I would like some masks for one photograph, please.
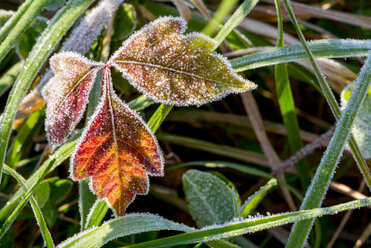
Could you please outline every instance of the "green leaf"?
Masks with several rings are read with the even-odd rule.
[[[47,26],[47,19],[38,17],[40,18],[35,19],[31,25],[19,38],[17,46],[17,51],[20,56],[24,59],[27,59],[28,56],[33,47],[36,43],[37,39],[41,33]]]
[[[16,79],[17,76],[23,67],[24,62],[25,61],[21,60],[15,64],[4,73],[0,79],[0,97],[4,94],[9,87],[13,84]]]
[[[73,183],[71,180],[65,179],[60,179],[52,183],[51,184],[50,182],[51,192],[53,192],[50,196],[50,200],[52,203],[56,203],[61,201],[66,198],[69,193],[70,193],[72,189]]]
[[[238,207],[235,203],[235,192],[223,181],[217,177],[209,173],[203,172],[196,170],[188,170],[183,176],[183,187],[188,205],[189,211],[193,218],[196,222],[198,227],[202,227],[214,224],[221,224],[233,220],[233,218],[237,217],[236,212]]]
[[[124,3],[117,10],[113,28],[112,41],[121,41],[128,37],[135,29],[137,24],[136,12],[134,7],[133,5]]]
[[[308,59],[305,50],[301,44],[294,44],[296,45],[291,45],[280,48],[276,48],[266,51],[244,56],[230,60],[233,68],[238,72],[283,63],[293,62],[294,61]],[[351,57],[366,56],[371,48],[371,40],[336,39],[324,39],[322,40],[311,41],[307,43],[314,56],[318,58],[322,57],[331,58],[335,58],[342,57],[340,58]]]
[[[52,226],[56,223],[57,217],[57,210],[53,203],[50,201],[48,201],[41,209],[46,222],[49,228],[54,227]]]
[[[240,207],[239,211],[241,216],[246,217],[250,214],[252,210],[256,208],[257,206],[269,191],[271,191],[276,185],[277,187],[277,180],[274,178],[272,178],[263,186],[246,200],[246,202]]]
[[[40,208],[43,208],[44,206],[49,200],[51,189],[49,182],[45,181],[44,181],[37,185],[34,196]],[[54,192],[53,193],[54,195]]]

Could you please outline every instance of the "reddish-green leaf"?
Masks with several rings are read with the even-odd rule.
[[[148,174],[158,176],[163,174],[163,158],[158,144],[154,136],[141,118],[117,97],[113,91],[110,72],[108,67],[104,70],[103,91],[99,106],[92,117],[81,138],[71,159],[71,177],[79,180],[92,176],[91,187],[99,198],[106,198],[107,202],[111,205],[118,215],[123,215],[127,207],[134,199],[136,194],[146,194],[148,191]]]
[[[173,17],[163,17],[147,25],[139,31],[131,36],[123,45],[112,57],[108,63],[118,68],[129,81],[137,88],[154,99],[160,102],[177,105],[201,105],[218,99],[232,92],[242,92],[253,89],[257,86],[249,81],[244,79],[234,72],[229,62],[219,54],[213,52],[216,46],[216,41],[204,35],[198,33],[184,34],[186,27],[186,23],[183,18]]]
[[[102,65],[101,64],[90,61],[76,53],[68,52],[60,53],[51,58],[50,63],[55,75],[44,88],[43,92],[43,96],[47,101],[46,120],[45,124],[48,138],[52,150],[65,141],[68,136],[82,117],[88,102],[89,93],[96,77],[97,72]]]

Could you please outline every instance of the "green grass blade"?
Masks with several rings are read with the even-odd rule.
[[[252,210],[256,208],[257,206],[265,196],[268,192],[270,192],[276,185],[277,187],[277,180],[274,178],[273,178],[270,180],[263,186],[247,199],[245,203],[240,207],[240,213],[242,217],[246,217],[250,214]]]
[[[48,165],[52,162],[52,168],[49,170],[53,170],[68,158],[72,153],[76,144],[76,140],[79,135],[76,135],[71,141],[67,142],[59,148],[51,155],[48,158],[32,176],[28,180],[26,184],[26,188],[31,188],[35,186],[37,180]],[[0,225],[2,225],[7,217],[9,216],[19,200],[24,197],[25,192],[21,187],[11,198],[6,204],[0,211]]]
[[[34,185],[28,189],[16,207],[10,215],[9,215],[0,229],[0,240],[6,232],[10,227],[17,217],[20,212],[26,204],[36,188],[37,185],[42,181],[49,171],[51,167],[52,167],[55,160],[52,160],[45,168],[42,172],[41,170],[40,176],[37,179]]]
[[[60,248],[75,247],[86,247],[97,248],[102,246],[109,241],[116,238],[133,234],[151,231],[168,230],[175,230],[184,232],[193,230],[193,229],[183,224],[173,222],[157,215],[149,214],[128,214],[123,217],[117,218],[104,223],[98,227],[92,228],[87,231],[82,232],[73,237],[68,239],[59,245]]]
[[[215,38],[218,42],[216,47],[218,47],[227,36],[239,25],[248,14],[255,6],[258,2],[260,0],[245,0],[240,6],[233,14],[223,26]]]
[[[30,200],[30,203],[32,208],[39,227],[42,235],[44,239],[46,246],[46,247],[50,248],[54,247],[54,244],[46,223],[43,216],[40,208],[39,207],[37,202],[33,196],[32,196]],[[23,177],[16,172],[16,171],[5,164],[4,169],[4,171],[13,177],[18,182],[25,192],[28,190],[28,189],[25,183],[26,183]]]
[[[0,181],[1,183],[2,166],[7,148],[8,143],[12,129],[12,124],[19,105],[28,88],[50,53],[57,45],[65,33],[74,22],[93,1],[94,0],[70,0],[56,15],[51,21],[30,53],[23,69],[14,85],[7,102],[0,127]]]
[[[1,27],[0,32],[0,42],[4,39],[9,32],[17,23],[27,10],[34,0],[27,0],[20,6],[15,14],[6,22],[4,26]]]
[[[154,133],[155,133],[162,123],[171,110],[173,106],[171,105],[169,105],[161,104],[155,112],[151,117],[147,124],[152,131]]]
[[[309,47],[308,46],[304,36],[300,29],[300,28],[293,11],[289,0],[284,0],[284,4],[296,31],[303,46],[313,68],[316,76],[321,87],[323,93],[336,120],[339,120],[340,118],[341,111],[333,94],[322,73],[319,68]],[[370,190],[371,190],[371,174],[370,170],[357,145],[353,135],[351,135],[349,143],[352,154],[357,163],[358,166]],[[368,53],[368,62],[370,58]]]
[[[355,83],[354,89],[343,113],[335,129],[334,133],[313,179],[310,187],[307,192],[304,200],[301,206],[301,209],[307,209],[316,208],[320,206],[328,188],[331,179],[334,173],[335,168],[341,156],[343,149],[348,137],[354,120],[358,110],[370,87],[371,83],[371,52],[370,55],[366,61]],[[308,220],[302,221],[295,223],[290,235],[287,247],[303,247],[312,226],[313,219]]]
[[[5,72],[0,79],[0,97],[4,94],[9,87],[13,84],[16,79],[17,76],[23,67],[24,61],[22,60],[20,60]]]
[[[157,135],[159,140],[163,141],[167,141],[176,144],[196,149],[209,152],[216,154],[238,159],[242,161],[254,163],[259,165],[268,166],[268,162],[262,154],[241,149],[224,145],[220,145],[205,141],[177,135],[163,134],[162,133]]]
[[[1,62],[23,32],[31,25],[33,20],[37,17],[44,7],[48,4],[50,0],[34,0],[22,14],[22,15],[15,14],[16,18],[20,17],[16,22],[7,35],[5,39],[1,42],[0,47],[0,62]],[[13,17],[8,21],[12,21],[11,24],[13,24]],[[19,10],[23,11],[24,7]],[[8,24],[3,27],[8,27]],[[27,5],[29,3],[24,3]]]
[[[293,62],[294,61],[308,59],[306,52],[302,44],[294,44],[296,45],[291,45],[266,51],[244,56],[230,60],[233,68],[238,72],[283,63]],[[315,57],[320,58],[341,58],[352,57],[367,56],[369,50],[371,50],[371,40],[336,39],[322,39],[324,40],[319,40],[307,42],[308,47]]]
[[[103,200],[99,200],[99,198],[92,207],[87,217],[86,223],[84,229],[88,229],[95,226],[99,226],[104,217],[109,209],[109,207],[107,203]]]
[[[186,233],[137,244],[126,246],[125,247],[137,248],[142,247],[169,247],[179,245],[195,243],[224,238],[232,237],[248,233],[252,233],[294,222],[300,220],[334,214],[343,211],[367,206],[371,204],[371,198],[366,198],[349,202],[325,208],[306,210],[301,211],[256,218],[245,219],[241,221],[233,222],[220,225],[210,226],[200,230],[196,230],[187,226],[168,220],[156,215],[148,214],[129,214],[123,217],[117,218],[107,222],[98,227],[82,232],[60,244],[58,248],[77,247],[99,247],[111,240],[132,234],[151,231],[168,230],[181,231]]]
[[[350,209],[353,209],[366,206],[371,204],[371,198],[365,198],[365,199],[353,201],[337,205],[331,207],[301,211],[274,215],[267,217],[255,218],[247,219],[237,222],[228,223],[224,225],[216,226],[212,226],[199,230],[187,233],[181,234],[133,245],[125,246],[128,248],[136,248],[149,247],[153,248],[164,247],[170,247],[176,245],[188,244],[215,239],[226,238],[248,233],[252,233],[294,222],[300,220],[334,214]]]
[[[231,12],[238,1],[236,0],[222,0],[220,4],[213,17],[212,21],[208,23],[204,29],[201,31],[206,35],[211,36],[217,28],[218,24],[222,23],[225,17]]]
[[[275,76],[276,88],[280,110],[286,130],[290,148],[293,154],[295,154],[303,147],[302,141],[300,137],[299,128],[297,117],[295,113],[295,108],[294,101],[291,89],[287,66],[288,65],[284,64],[277,64],[274,69]],[[296,165],[298,171],[298,175],[301,183],[302,188],[305,189],[309,186],[310,182],[310,177],[308,164],[307,164],[305,159],[301,159]],[[276,9],[278,20],[278,33],[277,48],[284,47],[283,31],[283,27],[282,16],[279,1],[275,0]]]

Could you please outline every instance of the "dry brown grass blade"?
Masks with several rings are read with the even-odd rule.
[[[13,124],[13,128],[17,129],[24,121],[29,115],[38,110],[42,108],[45,104],[46,103],[41,94],[40,90],[35,89],[30,92],[22,101],[17,113]]]
[[[361,235],[359,239],[356,242],[353,248],[360,248],[368,238],[371,234],[371,222],[370,222],[367,227]]]
[[[183,18],[184,18],[188,23],[191,17],[191,12],[188,6],[185,2],[184,0],[172,0],[173,3],[176,7]]]
[[[354,14],[346,13],[334,10],[327,9],[300,3],[290,1],[294,12],[297,17],[302,19],[303,18],[322,18],[330,20],[348,24],[361,27],[371,28],[371,18],[369,17],[356,15]],[[274,0],[261,0],[264,2],[274,4]]]
[[[255,133],[263,151],[267,158],[271,168],[273,170],[281,163],[280,159],[274,149],[269,140],[265,131],[262,119],[257,105],[255,100],[250,92],[246,92],[241,95],[242,101],[245,109],[248,114],[250,120]],[[294,211],[296,210],[296,206],[288,189],[281,185],[280,187],[285,198],[288,204],[290,209]],[[285,178],[283,172],[276,175],[280,180],[285,181]]]
[[[332,237],[330,241],[326,247],[326,248],[330,248],[332,247],[339,236],[340,234],[343,230],[346,224],[350,218],[352,213],[353,213],[353,210],[348,210],[344,216],[342,220]],[[360,186],[358,190],[360,192],[364,190],[365,186],[365,182],[363,181],[362,181]]]
[[[210,15],[208,10],[203,1],[201,0],[190,0],[200,12],[208,21],[211,21],[212,19],[211,15]]]

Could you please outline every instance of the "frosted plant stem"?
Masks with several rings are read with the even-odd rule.
[[[303,46],[309,59],[312,66],[315,72],[316,77],[318,80],[324,95],[336,120],[340,120],[341,111],[339,106],[331,90],[317,64],[311,51],[308,46],[304,36],[300,29],[299,25],[294,14],[289,0],[283,0],[284,4],[296,31]],[[349,143],[350,149],[365,180],[370,190],[371,190],[371,174],[367,164],[362,155],[357,145],[353,136],[351,134]]]
[[[364,99],[371,84],[371,51],[355,83],[354,89],[342,115],[337,125],[329,144],[313,179],[311,185],[306,193],[305,197],[301,206],[301,209],[309,209],[316,208],[320,206],[325,195],[337,164],[341,156],[355,118],[358,110],[361,104]],[[310,232],[314,219],[310,219],[304,221],[296,222],[293,227],[286,247],[303,247]]]
[[[54,244],[46,223],[43,216],[40,208],[34,196],[33,195],[30,199],[30,203],[34,213],[36,219],[40,229],[40,231],[44,239],[47,248],[53,248]],[[26,186],[26,182],[24,178],[13,169],[8,166],[5,163],[4,167],[4,171],[14,177],[26,193],[28,191],[28,187]]]
[[[0,32],[0,42],[4,39],[9,32],[16,24],[26,11],[31,4],[32,4],[34,0],[27,0],[18,8],[16,13],[1,27]]]
[[[8,34],[3,35],[6,35],[5,39],[1,42],[0,47],[0,63],[15,43],[20,35],[31,25],[33,20],[37,17],[44,7],[48,4],[50,0],[35,0],[30,4],[25,2],[26,7],[21,7],[20,11],[23,13],[21,15],[15,14],[16,24],[12,18],[10,19],[11,23],[9,24],[11,29]],[[3,34],[0,32],[0,39]],[[11,24],[15,24],[12,26],[10,26]],[[5,25],[6,29],[9,29],[6,27]]]
[[[74,22],[93,1],[94,0],[70,0],[56,15],[51,21],[40,37],[30,53],[23,69],[13,87],[7,102],[0,126],[0,183],[1,181],[1,177],[5,155],[12,128],[13,121],[19,105],[28,88],[50,53],[57,45],[65,33]]]

